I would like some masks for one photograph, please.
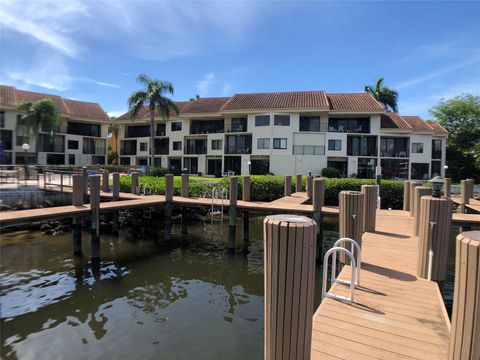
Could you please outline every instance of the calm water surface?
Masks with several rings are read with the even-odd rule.
[[[179,228],[174,227],[174,238],[170,246],[163,243],[161,230],[145,233],[140,229],[124,229],[117,238],[103,233],[101,239],[102,262],[98,265],[90,264],[89,233],[83,233],[83,259],[72,256],[72,237],[70,233],[58,236],[47,236],[35,231],[24,231],[1,235],[0,295],[1,315],[1,352],[4,359],[87,359],[192,359],[263,359],[263,264],[262,217],[253,217],[251,221],[251,241],[244,247],[238,225],[237,250],[233,255],[226,251],[227,224],[211,227],[209,223],[198,222],[190,226],[188,235],[180,235]],[[331,241],[337,237],[337,224],[328,222],[325,234]],[[320,299],[319,271],[317,278],[316,305]]]

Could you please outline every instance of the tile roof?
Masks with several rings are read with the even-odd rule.
[[[327,93],[330,109],[336,111],[346,111],[350,110],[359,111],[368,111],[372,110],[377,111],[383,111],[384,109],[382,105],[369,93]]]
[[[150,111],[148,107],[144,105],[139,111],[135,119],[148,119],[150,116]],[[179,101],[175,102],[181,112],[179,113],[183,113],[185,109],[189,104],[190,106],[191,101]],[[131,120],[130,116],[130,112],[129,111],[117,117],[116,120]],[[173,111],[171,111],[170,114],[171,117],[176,117],[176,113]],[[160,117],[160,113],[157,111],[155,111],[155,117]]]
[[[217,113],[221,110],[225,103],[231,99],[230,97],[213,97],[209,98],[200,98],[193,101],[181,112],[185,113]]]
[[[381,115],[381,128],[384,129],[391,129],[395,128],[402,129],[410,129],[414,128],[409,123],[405,121],[401,115],[397,113],[388,112]]]
[[[446,129],[441,125],[437,122],[432,120],[427,120],[426,122],[429,126],[433,128],[434,132],[437,134],[448,134],[448,130]]]
[[[105,111],[96,103],[65,99],[56,95],[33,92],[16,89],[16,87],[0,85],[0,105],[17,106],[23,102],[34,102],[46,98],[50,99],[54,102],[57,109],[62,116],[76,118],[99,120],[108,120],[109,118]]]
[[[325,91],[299,91],[297,92],[281,92],[259,93],[236,94],[223,106],[222,110],[230,111],[235,110],[241,111],[242,110],[272,109],[305,108],[329,108],[329,105]]]
[[[432,132],[433,130],[434,129],[419,116],[406,116],[402,115],[403,119],[410,125],[412,126],[414,130],[421,131],[425,131]]]

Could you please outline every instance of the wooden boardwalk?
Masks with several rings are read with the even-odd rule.
[[[480,213],[480,200],[477,200],[472,198],[472,199],[469,200],[470,203],[469,204],[465,204],[465,207],[477,212]],[[459,205],[461,205],[461,198],[457,196],[458,197],[451,197],[452,201],[453,201]]]
[[[409,217],[407,212],[382,210],[377,213],[377,232],[364,234],[362,245],[363,256],[360,288],[355,289],[355,304],[350,304],[327,298],[321,304],[313,317],[312,352],[312,359],[447,359],[450,324],[440,292],[436,283],[416,277],[418,237],[413,236],[413,218]],[[336,284],[330,289],[336,294],[347,295],[347,286]],[[339,277],[346,279],[350,276],[350,266],[345,266]]]

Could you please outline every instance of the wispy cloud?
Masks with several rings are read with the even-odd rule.
[[[223,88],[222,90],[222,94],[223,96],[230,95],[232,88],[230,84],[229,83],[225,83]]]
[[[113,88],[119,88],[121,87],[117,84],[112,83],[108,82],[98,81],[97,80],[85,77],[75,77],[74,80],[77,81],[91,83],[102,87]]]
[[[422,83],[424,82],[441,76],[474,64],[480,63],[480,54],[473,57],[450,65],[422,75],[406,80],[395,85],[392,87],[399,90]]]
[[[210,72],[206,74],[202,80],[198,81],[196,87],[197,93],[201,95],[202,96],[206,96],[210,87],[215,80],[215,73],[211,72]]]

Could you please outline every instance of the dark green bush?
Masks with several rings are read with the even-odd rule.
[[[339,170],[335,169],[336,168],[326,167],[328,168],[323,168],[321,173],[323,177],[334,178],[340,178],[341,176]]]
[[[169,171],[167,168],[159,167],[154,166],[156,167],[150,167],[150,173],[149,175],[153,177],[164,177]]]

